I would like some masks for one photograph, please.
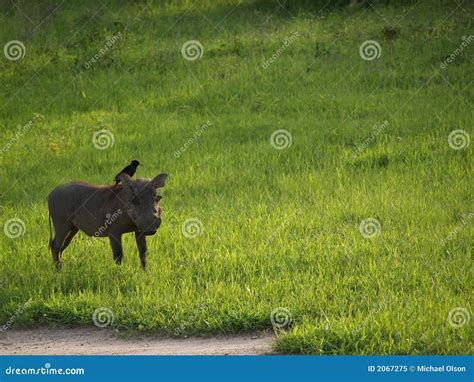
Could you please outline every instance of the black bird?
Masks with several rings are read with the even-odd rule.
[[[135,173],[139,164],[140,164],[138,160],[133,160],[129,165],[125,167],[116,175],[114,179],[116,183],[115,184],[116,187],[120,182],[119,178],[119,175],[124,173],[132,177]]]

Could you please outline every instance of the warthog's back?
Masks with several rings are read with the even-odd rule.
[[[60,216],[69,218],[82,207],[89,209],[93,212],[106,201],[105,194],[110,194],[111,186],[100,186],[79,182],[73,182],[56,187],[49,195],[48,200],[49,209],[52,216]]]

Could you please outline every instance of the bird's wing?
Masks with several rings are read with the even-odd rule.
[[[115,177],[114,180],[117,180],[115,181],[119,180],[118,178],[120,174],[121,174],[127,171],[128,166],[124,167]]]

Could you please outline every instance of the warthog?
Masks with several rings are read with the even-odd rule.
[[[123,256],[121,237],[123,233],[134,232],[142,266],[146,268],[146,260],[147,248],[145,235],[154,235],[161,224],[161,209],[158,205],[161,197],[157,192],[157,188],[164,187],[167,174],[162,173],[151,180],[145,179],[132,180],[127,174],[120,174],[119,178],[122,184],[118,186],[99,186],[79,182],[75,182],[59,186],[50,193],[48,199],[48,204],[50,220],[50,247],[55,264],[60,270],[62,254],[79,230],[90,236],[109,238],[115,262],[121,264]],[[51,229],[51,220],[54,227],[55,236],[53,240]]]

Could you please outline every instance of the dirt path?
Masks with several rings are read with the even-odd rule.
[[[74,328],[72,329],[44,329],[10,330],[0,335],[0,355],[84,355],[232,355],[255,354],[268,354],[272,352],[271,346],[274,338],[271,334],[250,334],[235,336],[222,336],[207,338],[200,338],[196,337],[184,339],[176,339],[164,337],[148,336],[136,336],[125,338],[111,330],[90,328]]]

